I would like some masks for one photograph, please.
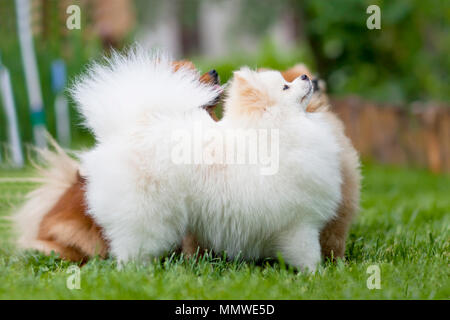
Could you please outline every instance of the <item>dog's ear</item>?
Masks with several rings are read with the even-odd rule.
[[[289,69],[286,70],[281,72],[282,76],[284,77],[286,81],[291,82],[301,75],[305,74],[311,79],[313,78],[312,74],[305,64],[299,63]]]
[[[216,85],[220,85],[220,78],[218,72],[214,69],[213,69],[209,71],[200,76],[200,82],[208,84]]]
[[[264,90],[259,87],[258,75],[257,72],[253,71],[246,67],[234,72],[233,79],[230,90],[230,98],[234,100],[239,101],[236,105],[240,105],[239,110],[234,110],[241,114],[245,113],[249,114],[257,112],[259,113],[264,111],[268,107],[270,103],[268,95]]]
[[[312,81],[314,87],[314,92],[320,91],[322,93],[326,92],[326,86],[325,82],[321,79],[320,79],[313,75],[309,69],[305,64],[300,63],[286,70],[281,72],[282,75],[286,81],[291,82],[303,74],[306,74]]]
[[[254,74],[255,72],[251,70],[247,67],[242,67],[241,69],[233,72],[234,80],[237,84],[245,86],[245,85],[249,85],[252,83],[254,86]]]

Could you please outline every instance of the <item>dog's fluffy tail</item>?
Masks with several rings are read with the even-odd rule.
[[[99,141],[124,130],[129,130],[149,119],[182,114],[189,111],[200,107],[210,105],[217,97],[222,89],[199,82],[199,73],[187,66],[175,69],[171,61],[165,54],[150,52],[136,46],[123,55],[115,53],[103,63],[95,63],[73,85],[71,93],[84,120],[85,124],[93,133]]]
[[[68,188],[76,182],[77,176],[79,169],[79,163],[73,159],[49,136],[47,137],[53,150],[47,149],[38,149],[36,150],[42,160],[42,164],[35,164],[37,171],[37,176],[27,180],[40,183],[40,186],[26,195],[26,201],[12,217],[14,228],[18,238],[18,245],[23,248],[34,248],[34,243],[37,238],[40,224],[43,218],[53,207]]]

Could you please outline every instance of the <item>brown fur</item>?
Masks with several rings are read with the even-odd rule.
[[[303,64],[298,64],[293,67],[289,69],[282,71],[281,72],[281,73],[283,77],[286,81],[291,82],[300,76],[304,74],[306,74],[312,80],[313,76],[309,69]]]
[[[98,255],[102,258],[106,257],[108,250],[108,243],[103,237],[101,229],[87,213],[87,208],[85,203],[84,194],[85,179],[78,174],[76,183],[69,187],[52,209],[43,218],[40,225],[38,233],[38,240],[47,241],[47,244],[51,244],[55,246],[60,246],[58,252],[62,258],[70,260],[81,260]]]
[[[359,160],[358,155],[351,142],[344,132],[344,127],[341,121],[335,114],[330,111],[326,111],[326,116],[333,125],[336,137],[342,149],[341,160],[342,185],[341,186],[342,200],[335,218],[327,223],[320,235],[320,240],[322,255],[327,258],[344,258],[346,240],[351,223],[359,209],[360,187],[360,183]]]
[[[345,134],[345,129],[341,121],[329,108],[329,103],[323,87],[319,92],[315,92],[307,108],[307,112],[324,112],[327,119],[332,125],[337,139],[342,149],[341,160],[341,170],[343,179],[341,188],[342,200],[335,218],[327,223],[320,235],[321,253],[326,258],[343,258],[345,253],[345,245],[347,236],[351,223],[359,208],[360,186],[360,182],[359,161],[357,153],[351,142]],[[303,64],[299,64],[291,68],[282,72],[284,79],[290,82],[302,74],[306,74],[311,78],[312,76],[309,70]]]
[[[182,253],[189,257],[189,256],[193,256],[199,249],[199,244],[197,240],[194,235],[193,235],[189,233],[183,238],[181,246]],[[201,254],[200,250],[199,253]]]

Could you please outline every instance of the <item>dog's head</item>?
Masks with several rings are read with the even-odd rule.
[[[307,67],[303,64],[297,64],[289,69],[285,70],[281,72],[286,81],[291,81],[304,74],[308,75],[312,81],[314,92],[311,98],[310,102],[307,107],[307,112],[314,112],[328,109],[329,102],[326,93],[326,86],[325,81],[322,80],[313,75]]]
[[[220,79],[219,75],[215,69],[212,69],[199,77],[199,81],[206,84],[220,88]],[[206,110],[213,120],[218,121],[218,119],[215,113],[215,109],[220,100],[223,91],[221,88],[218,95],[214,101],[209,105],[202,107]],[[181,68],[187,68],[193,70],[197,70],[195,66],[191,61],[185,60],[181,60],[179,61],[174,61],[173,65],[175,72]]]
[[[305,110],[313,92],[313,86],[309,77],[305,73],[291,81],[286,81],[283,77],[280,72],[271,70],[263,71],[253,71],[248,68],[243,68],[234,73],[234,77],[230,86],[225,112],[225,116],[236,118],[258,118],[263,116],[268,117],[272,115],[284,113],[293,111],[296,112]]]

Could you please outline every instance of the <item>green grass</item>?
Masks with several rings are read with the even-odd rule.
[[[0,299],[7,299],[237,299],[446,299],[450,298],[449,260],[450,177],[433,175],[421,170],[405,169],[375,165],[367,165],[363,167],[364,179],[362,202],[363,209],[351,230],[346,252],[347,260],[336,264],[324,263],[316,274],[304,274],[295,272],[284,265],[282,261],[266,261],[259,263],[236,261],[229,262],[222,258],[205,257],[197,261],[186,259],[175,255],[147,265],[128,265],[119,271],[112,260],[93,260],[81,268],[81,290],[68,290],[66,284],[70,263],[31,252],[21,254],[13,248],[10,226],[5,217],[11,213],[11,207],[23,200],[23,194],[33,186],[25,184],[0,183]],[[381,270],[381,290],[369,290],[366,285],[368,266],[377,264]],[[26,176],[30,171],[0,171],[0,177]]]

